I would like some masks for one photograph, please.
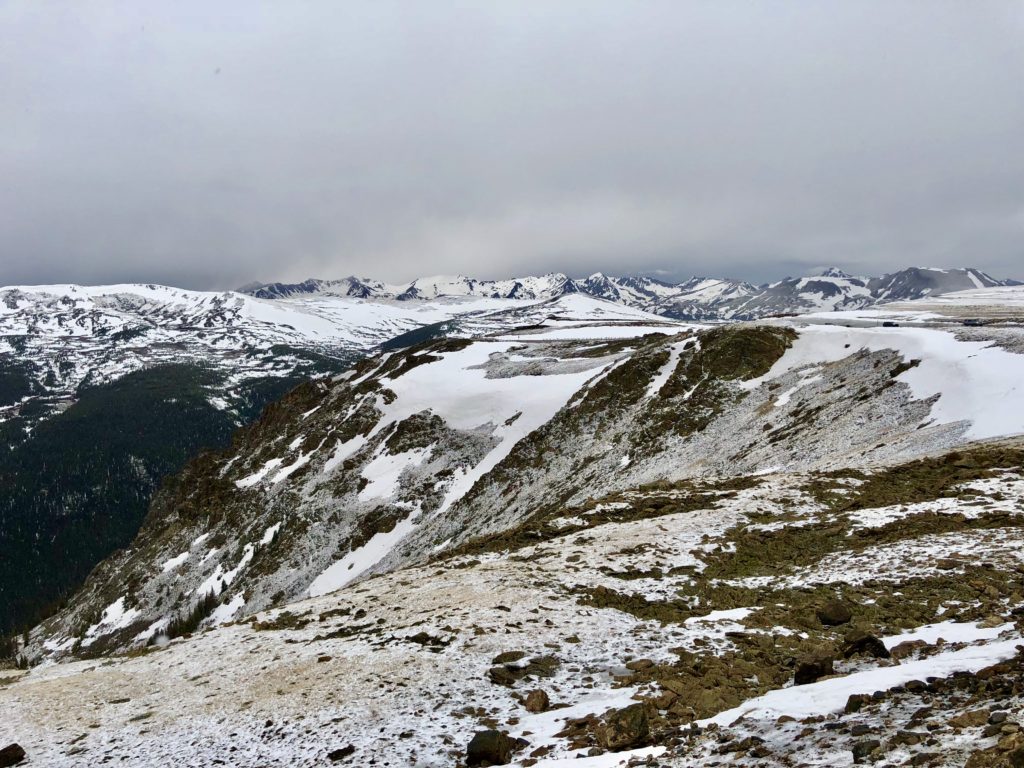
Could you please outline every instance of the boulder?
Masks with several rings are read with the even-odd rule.
[[[795,670],[794,685],[803,685],[812,683],[823,677],[833,674],[833,667],[834,661],[831,656],[821,655],[817,655],[805,658],[797,663]]]
[[[848,659],[855,656],[869,656],[875,658],[890,658],[890,652],[879,638],[867,632],[860,630],[855,630],[847,635],[842,652],[842,657]]]
[[[838,626],[849,622],[852,618],[852,612],[847,603],[837,599],[833,599],[828,601],[817,609],[816,614],[820,622],[826,626]]]
[[[353,745],[350,744],[346,746],[332,751],[327,756],[330,761],[335,762],[341,761],[355,753],[356,749]]]
[[[510,762],[515,743],[513,739],[506,733],[495,730],[486,730],[475,733],[467,748],[466,766],[483,766],[505,765]]]
[[[876,739],[871,739],[867,740],[862,740],[855,743],[852,748],[853,757],[854,763],[862,763],[869,759],[873,753],[881,747],[881,742]]]
[[[618,751],[646,746],[650,739],[650,718],[649,705],[644,703],[637,703],[618,710],[612,710],[605,715],[604,724],[597,731],[598,743],[605,749],[609,751]]]
[[[525,707],[529,713],[538,713],[546,711],[550,705],[550,700],[548,695],[543,689],[535,689],[528,694],[525,701]]]
[[[15,743],[13,743],[0,750],[0,768],[6,768],[17,765],[24,761],[26,757],[26,753],[22,747]]]
[[[969,711],[949,719],[948,724],[952,727],[957,729],[979,727],[986,724],[989,718],[989,711],[982,709]]]

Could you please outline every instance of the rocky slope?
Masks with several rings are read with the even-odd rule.
[[[0,679],[0,742],[17,741],[35,759],[52,765],[214,763],[241,765],[459,765],[489,763],[606,768],[630,761],[679,766],[832,764],[1013,765],[1024,759],[1024,575],[1024,323],[1022,291],[996,289],[909,306],[712,327],[673,325],[577,297],[476,322],[468,338],[432,340],[365,360],[350,372],[298,389],[238,436],[230,449],[197,460],[159,494],[133,547],[102,564],[65,611],[34,630],[19,652],[42,664]],[[85,660],[53,662],[73,651]]]
[[[91,286],[0,287],[0,439],[8,449],[0,454],[0,569],[0,636],[37,621],[77,587],[99,560],[131,541],[161,480],[204,449],[223,448],[236,428],[252,421],[268,404],[308,378],[343,371],[368,350],[398,334],[467,314],[536,303],[467,297],[417,302],[377,301],[332,297],[303,297],[271,302],[236,293],[204,293],[150,285]]]
[[[99,654],[136,645],[194,622],[218,623],[310,594],[319,595],[375,573],[415,564],[485,539],[545,534],[545,514],[602,495],[659,482],[887,465],[970,441],[1024,432],[1024,355],[935,326],[846,327],[856,316],[841,315],[837,323],[795,322],[714,327],[652,325],[626,313],[613,320],[595,301],[571,296],[546,306],[542,324],[513,312],[504,329],[469,339],[443,339],[368,359],[344,375],[303,386],[267,411],[257,423],[237,435],[231,449],[195,461],[161,492],[136,543],[98,568],[69,607],[38,630],[36,652]]]
[[[0,742],[19,742],[35,763],[58,766],[172,764],[259,766],[379,765],[464,766],[472,755],[527,766],[601,768],[634,762],[667,766],[835,764],[1014,765],[1022,753],[1024,567],[1022,445],[1013,442],[982,445],[886,470],[767,474],[714,482],[680,482],[621,492],[551,511],[535,534],[481,546],[186,638],[158,643],[126,657],[46,665],[0,677]]]

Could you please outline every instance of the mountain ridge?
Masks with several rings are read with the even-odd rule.
[[[881,303],[909,300],[975,288],[1015,285],[1017,281],[996,279],[976,268],[945,269],[912,267],[877,277],[855,277],[836,267],[829,267],[816,275],[787,278],[759,285],[730,278],[693,277],[675,284],[644,275],[614,277],[598,272],[583,278],[571,278],[563,272],[498,280],[480,280],[462,275],[422,277],[405,284],[389,285],[380,281],[351,276],[337,280],[309,279],[299,283],[270,283],[249,287],[245,292],[257,298],[278,299],[307,295],[327,295],[403,301],[473,296],[500,299],[548,299],[571,293],[582,293],[676,319],[701,321],[752,320],[772,315],[847,309],[861,309]]]

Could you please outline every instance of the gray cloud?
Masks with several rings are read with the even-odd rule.
[[[263,280],[358,274],[399,281],[427,273],[462,272],[488,278],[542,271],[732,275],[760,281],[830,263],[871,273],[913,264],[981,266],[997,274],[1024,277],[1024,3],[899,2],[821,3],[527,1],[505,2],[219,2],[132,3],[11,1],[0,7],[0,283],[148,281],[217,288]]]

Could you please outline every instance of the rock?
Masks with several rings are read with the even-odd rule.
[[[889,651],[892,659],[901,660],[910,656],[919,650],[928,646],[928,643],[922,640],[915,640],[913,641],[905,641],[896,645]]]
[[[859,712],[864,704],[872,700],[870,695],[864,694],[850,694],[846,703],[844,711],[848,714]]]
[[[948,723],[951,727],[960,729],[961,728],[979,727],[987,723],[989,716],[988,711],[981,709],[969,711],[949,719]]]
[[[831,656],[820,655],[806,658],[798,662],[795,669],[794,681],[795,685],[803,685],[812,683],[825,676],[833,673],[833,665],[834,661]]]
[[[817,609],[816,613],[819,620],[824,626],[836,626],[844,624],[848,622],[852,619],[852,612],[849,606],[845,602],[835,599],[829,601]]]
[[[545,712],[550,706],[550,700],[548,695],[543,689],[537,689],[530,692],[527,696],[525,702],[525,707],[528,712],[535,713]]]
[[[848,634],[842,652],[842,657],[848,659],[854,656],[868,656],[876,658],[890,658],[890,652],[879,638],[862,630],[855,630]]]
[[[26,754],[23,748],[15,742],[0,750],[0,768],[6,768],[20,764],[26,758]]]
[[[327,755],[328,759],[334,762],[338,762],[355,753],[356,749],[353,745],[349,744],[347,746],[334,750]]]
[[[1003,711],[993,711],[988,718],[988,724],[997,725],[1004,723],[1008,718],[1007,712]]]
[[[862,763],[869,759],[873,752],[881,747],[880,741],[876,739],[862,740],[854,744],[852,748],[853,758],[855,763]]]
[[[649,659],[639,659],[626,663],[626,668],[632,671],[640,671],[654,667],[654,662]]]
[[[489,669],[488,674],[489,678],[494,684],[508,686],[512,686],[520,676],[515,671],[506,666],[497,666]]]
[[[500,654],[493,658],[491,663],[494,665],[501,665],[516,662],[526,657],[528,653],[524,651],[508,651]]]
[[[597,730],[597,735],[600,746],[609,751],[618,751],[646,746],[650,738],[650,715],[647,704],[637,703],[618,710],[611,710],[605,717],[605,724]]]
[[[466,766],[482,766],[505,765],[510,762],[515,743],[507,733],[494,730],[486,730],[475,733],[467,748]]]

